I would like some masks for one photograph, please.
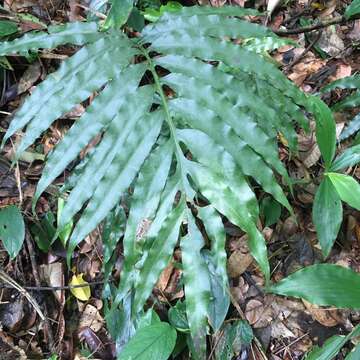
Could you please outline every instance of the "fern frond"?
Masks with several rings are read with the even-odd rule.
[[[48,26],[47,31],[33,32],[26,34],[22,37],[12,41],[6,42],[2,42],[0,46],[0,56],[10,55],[13,54],[28,55],[29,51],[36,51],[40,49],[51,49],[64,44],[82,45],[93,42],[103,37],[103,35],[97,31],[97,24],[93,22],[75,22],[62,25]]]
[[[74,106],[85,100],[96,90],[100,89],[104,84],[121,71],[122,68],[127,65],[136,52],[131,48],[128,40],[123,36],[112,35],[114,36],[106,36],[94,43],[82,49],[69,59],[63,62],[59,70],[54,73],[50,74],[48,78],[37,87],[33,93],[31,102],[25,102],[24,104],[16,114],[3,140],[3,144],[11,136],[22,127],[27,126],[27,131],[18,148],[16,153],[20,154],[45,130],[59,117],[63,114],[70,111]],[[118,62],[113,64],[113,57],[118,58]]]
[[[96,32],[91,24],[87,30],[84,24],[82,34],[69,34],[70,25],[62,32],[32,35],[24,42],[25,50],[42,48],[70,42],[86,45],[36,88],[34,92],[14,116],[3,142],[26,125],[27,131],[18,149],[18,155],[64,113],[97,91],[97,96],[50,154],[36,192],[34,202],[96,136],[99,141],[78,166],[70,181],[69,194],[59,222],[60,229],[84,208],[69,241],[67,260],[70,265],[72,253],[81,240],[104,219],[131,187],[130,204],[123,244],[125,257],[120,284],[115,293],[112,311],[121,304],[130,311],[127,326],[133,330],[132,323],[148,298],[161,272],[170,260],[174,249],[179,243],[183,258],[187,315],[194,344],[200,358],[205,358],[206,328],[208,321],[217,331],[226,315],[227,305],[218,313],[217,301],[229,304],[226,266],[225,235],[221,215],[226,217],[248,234],[249,248],[268,282],[270,273],[265,240],[258,228],[259,208],[252,186],[254,181],[291,212],[291,207],[275,175],[291,183],[285,168],[278,156],[277,137],[279,133],[286,137],[291,149],[296,149],[295,121],[303,128],[309,127],[305,111],[312,113],[314,108],[307,97],[264,57],[255,52],[261,49],[269,50],[283,42],[266,28],[234,18],[255,13],[247,9],[228,7],[217,8],[191,7],[174,14],[165,14],[157,23],[147,26],[139,38],[130,40],[120,31]],[[0,53],[19,51],[20,40],[0,46]],[[209,251],[204,251],[206,234],[210,242]],[[219,299],[210,295],[219,287]],[[171,96],[165,96],[165,87],[171,88]],[[233,37],[242,39],[240,45],[232,42]],[[166,71],[166,75],[160,76],[159,67]],[[201,219],[205,231],[197,226]]]

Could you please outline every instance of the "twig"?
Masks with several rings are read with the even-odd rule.
[[[4,271],[0,270],[0,281],[2,281],[8,284],[9,286],[10,287],[15,289],[21,293],[31,304],[34,308],[40,317],[43,321],[45,320],[45,316],[39,306],[35,299],[21,286],[14,280],[5,273]]]
[[[360,14],[359,16],[355,16],[350,19],[348,19],[344,16],[339,16],[329,20],[320,21],[315,24],[306,26],[300,28],[294,29],[286,29],[274,30],[273,32],[278,35],[293,35],[297,34],[304,33],[320,29],[333,25],[340,24],[344,24],[350,21],[352,21],[360,18]]]
[[[27,246],[31,264],[32,270],[32,271],[36,285],[39,286],[41,284],[39,275],[37,267],[37,264],[35,256],[35,252],[29,232],[26,232],[25,237],[26,244]],[[46,316],[44,319],[44,327],[47,331],[50,351],[52,351],[54,347],[54,338],[51,326]],[[45,312],[47,312],[47,308],[45,304]]]
[[[317,35],[312,41],[297,58],[296,58],[288,65],[285,68],[286,71],[290,71],[292,68],[294,66],[300,62],[303,58],[313,47],[319,40],[321,36],[322,32],[323,31],[319,31]]]
[[[23,286],[24,289],[34,291],[49,291],[68,290],[78,288],[82,288],[88,286],[104,285],[104,281],[95,281],[90,283],[74,285],[62,286]],[[3,288],[12,288],[11,286],[4,284],[0,284],[0,289]]]

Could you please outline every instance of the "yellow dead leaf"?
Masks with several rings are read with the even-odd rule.
[[[70,283],[71,286],[82,285],[87,285],[87,286],[72,288],[70,290],[73,295],[78,299],[82,301],[86,301],[90,299],[91,293],[90,288],[88,284],[84,279],[83,281],[83,274],[78,274],[80,275],[73,275],[73,276]]]

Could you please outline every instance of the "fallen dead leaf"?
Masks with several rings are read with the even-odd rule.
[[[235,250],[231,255],[228,260],[227,267],[228,273],[231,278],[235,278],[239,276],[244,273],[251,264],[253,262],[253,258],[250,254],[249,252],[244,253],[239,250]]]
[[[89,327],[89,328],[95,332],[97,332],[103,327],[104,321],[104,320],[100,314],[98,309],[94,306],[90,304],[87,304],[81,316],[79,324],[79,328]]]
[[[306,308],[309,312],[313,319],[317,321],[323,325],[327,327],[332,327],[337,325],[341,322],[341,318],[340,318],[338,313],[337,310],[333,309],[328,310],[320,307],[316,305],[310,303],[305,300],[302,300]]]

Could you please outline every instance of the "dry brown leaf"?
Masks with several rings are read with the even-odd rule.
[[[30,65],[29,66],[24,73],[20,79],[18,85],[18,94],[21,94],[30,89],[34,84],[40,77],[42,72],[42,68],[40,62],[38,61]]]
[[[246,318],[250,325],[253,325],[259,321],[262,315],[264,310],[263,303],[258,300],[254,299],[252,299],[246,304],[245,315]]]
[[[336,309],[330,309],[330,310],[322,308],[316,305],[310,303],[305,300],[302,300],[306,308],[309,312],[313,319],[317,321],[321,324],[327,327],[332,327],[338,325],[341,321],[341,319]]]
[[[228,273],[231,278],[235,278],[239,276],[244,273],[251,264],[253,261],[253,257],[249,254],[251,253],[244,253],[239,250],[237,250],[233,252],[228,260],[227,267]]]
[[[335,74],[329,77],[329,82],[333,82],[334,81],[351,75],[352,71],[352,67],[351,66],[346,64],[340,63],[337,67]]]
[[[98,309],[94,306],[90,304],[87,304],[81,316],[79,324],[79,328],[88,327],[95,332],[97,332],[103,327],[104,321],[104,320],[100,314]]]
[[[46,265],[40,265],[40,277],[47,285],[51,286],[60,287],[64,286],[64,275],[63,264],[59,262]],[[59,304],[64,305],[65,301],[65,297],[64,290],[58,290],[54,292],[56,298],[59,302]]]

